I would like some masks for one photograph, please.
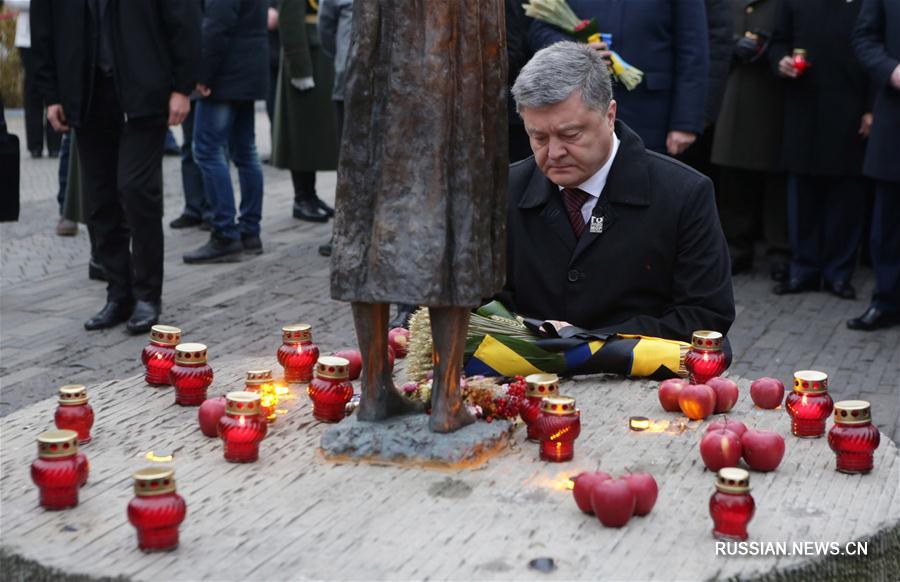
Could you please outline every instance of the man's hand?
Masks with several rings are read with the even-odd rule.
[[[53,104],[48,106],[47,113],[47,118],[54,130],[61,133],[70,130],[65,113],[61,104]]]
[[[688,132],[676,131],[673,130],[668,133],[666,141],[666,147],[669,155],[675,156],[684,152],[696,139],[696,134]]]
[[[198,83],[195,89],[196,93],[202,98],[208,98],[211,94],[211,89],[204,84]]]
[[[870,133],[873,120],[873,113],[864,113],[861,119],[860,126],[858,132],[863,138],[868,138]]]
[[[893,71],[890,78],[890,82],[896,90],[900,90],[900,63]]]
[[[793,57],[786,55],[778,62],[778,72],[782,77],[793,78],[797,78],[799,74],[794,64]]]
[[[268,16],[267,22],[268,30],[272,31],[278,29],[279,21],[279,14],[277,9],[269,7],[267,16]]]
[[[170,96],[169,106],[168,126],[180,125],[189,114],[191,105],[188,96],[178,92],[172,92]]]
[[[611,52],[608,48],[607,42],[600,41],[588,43],[590,47],[599,52],[601,57],[608,65],[611,64]]]

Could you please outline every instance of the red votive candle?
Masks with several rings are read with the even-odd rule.
[[[155,325],[151,327],[149,342],[142,351],[141,358],[146,370],[145,380],[148,384],[156,386],[170,385],[169,372],[175,362],[176,353],[175,348],[181,341],[182,330],[176,327],[164,325]]]
[[[750,494],[749,473],[744,469],[730,467],[720,469],[717,474],[716,491],[711,497],[709,503],[709,509],[714,525],[712,532],[715,538],[725,540],[744,540],[748,539],[747,525],[754,515],[755,509],[755,503],[753,498]]]
[[[260,413],[260,394],[244,391],[237,391],[226,394],[226,410],[224,415],[219,419],[218,432],[224,443],[224,457],[227,461],[238,463],[254,462],[258,459],[259,451],[259,443],[266,437],[268,424],[264,417]]]
[[[346,415],[346,406],[353,396],[353,387],[349,379],[349,360],[335,356],[324,356],[318,359],[315,376],[310,383],[307,391],[313,403],[313,417],[320,421],[332,423],[341,421]]]
[[[541,415],[535,423],[540,443],[540,458],[545,461],[554,462],[563,462],[571,460],[574,455],[574,442],[580,434],[580,413],[576,408],[574,398],[562,396],[543,398],[541,409]]]
[[[92,408],[89,403],[85,385],[66,385],[59,388],[58,405],[54,417],[56,428],[63,430],[73,430],[77,432],[79,444],[85,444],[91,441],[92,437],[90,433],[94,420],[94,416]]]
[[[140,470],[133,474],[135,496],[128,504],[127,513],[129,521],[137,530],[138,546],[142,551],[148,552],[174,550],[179,544],[179,526],[186,516],[186,502],[176,491],[173,469],[165,467],[155,467]]]
[[[525,376],[526,385],[525,398],[520,407],[520,416],[526,425],[527,430],[526,439],[537,443],[540,439],[537,431],[536,422],[541,414],[541,404],[544,397],[555,397],[559,395],[559,377],[555,374],[538,373]]]
[[[791,428],[794,435],[801,438],[819,438],[825,434],[825,426],[826,420],[833,410],[833,401],[828,392],[828,375],[822,372],[810,370],[802,370],[794,373],[794,380],[792,392],[785,398],[785,407],[791,418]]]
[[[685,357],[684,365],[689,373],[692,384],[705,384],[707,380],[720,375],[727,369],[726,357],[722,351],[722,347],[724,339],[722,334],[716,331],[700,330],[692,333],[692,345]]]
[[[807,59],[807,52],[805,49],[798,48],[794,49],[793,48],[792,59],[793,64],[798,76],[802,76],[807,68],[809,67],[809,63]]]
[[[313,369],[319,357],[319,348],[312,342],[311,325],[303,323],[287,325],[282,328],[282,344],[277,351],[277,358],[279,363],[284,369],[285,382],[292,384],[307,384],[311,381],[313,374]]]
[[[278,399],[274,382],[272,371],[268,369],[261,369],[247,371],[245,382],[245,391],[260,394],[260,414],[270,423],[274,423],[277,417],[276,410]]]
[[[867,474],[873,469],[873,455],[880,443],[880,431],[871,423],[871,406],[869,402],[860,400],[838,401],[834,406],[834,424],[828,434],[828,441],[829,445],[836,455],[836,471],[851,474]]]
[[[207,362],[207,345],[196,343],[184,343],[176,346],[176,352],[175,363],[170,370],[170,381],[175,388],[176,404],[184,406],[200,406],[206,399],[207,388],[211,385],[213,378],[213,371]]]
[[[87,479],[86,459],[78,459],[77,434],[73,429],[42,432],[38,437],[38,458],[31,464],[31,473],[32,479],[39,489],[39,502],[42,507],[49,510],[58,510],[73,507],[78,504],[78,489]]]

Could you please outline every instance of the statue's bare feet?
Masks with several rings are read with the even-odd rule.
[[[412,413],[424,413],[424,404],[415,402],[404,397],[397,391],[392,382],[381,384],[376,390],[368,391],[364,389],[357,412],[360,421],[380,421],[395,416]],[[366,394],[373,394],[373,398],[365,398]]]
[[[460,405],[451,410],[450,407],[433,407],[429,421],[430,431],[438,433],[450,433],[475,422],[476,418],[469,413],[465,406]]]

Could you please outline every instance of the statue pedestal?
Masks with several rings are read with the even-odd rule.
[[[363,460],[378,463],[409,464],[452,468],[478,466],[495,453],[505,448],[509,441],[511,425],[508,421],[476,422],[452,433],[444,434],[433,433],[428,429],[429,416],[424,414],[411,414],[391,418],[381,422],[360,422],[355,415],[330,428],[322,435],[320,443],[321,449],[327,459]]]

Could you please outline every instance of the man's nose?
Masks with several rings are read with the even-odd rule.
[[[548,155],[550,159],[557,160],[563,158],[567,153],[564,145],[562,141],[554,138],[550,138],[549,142],[548,151]]]

